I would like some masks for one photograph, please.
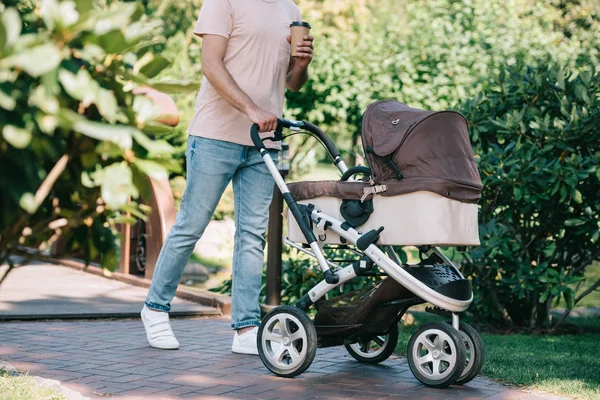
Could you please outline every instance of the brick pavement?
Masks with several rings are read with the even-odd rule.
[[[403,358],[391,359],[379,365],[361,365],[348,355],[343,347],[318,349],[316,359],[307,372],[293,379],[280,378],[273,375],[264,367],[258,357],[232,354],[230,348],[232,336],[227,319],[173,319],[172,324],[182,347],[176,351],[156,350],[147,345],[141,322],[137,320],[28,322],[0,322],[0,359],[5,359],[19,369],[46,378],[62,381],[64,385],[91,398],[146,399],[204,398],[241,399],[404,399],[436,400],[441,399],[467,400],[487,398],[491,400],[536,399],[557,398],[511,390],[485,378],[478,378],[467,385],[438,390],[425,387],[414,378]]]

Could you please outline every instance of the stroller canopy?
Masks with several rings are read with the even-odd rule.
[[[388,189],[381,195],[390,196],[419,191],[430,191],[449,198],[465,202],[477,202],[481,195],[482,185],[469,139],[467,122],[461,114],[450,111],[436,112],[416,109],[394,100],[383,100],[371,104],[364,113],[362,127],[362,141],[368,164],[371,169],[373,179],[377,185],[385,185]]]

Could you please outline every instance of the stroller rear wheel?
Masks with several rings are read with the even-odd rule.
[[[460,322],[459,327],[464,340],[467,353],[466,354],[466,362],[465,367],[461,375],[454,384],[463,385],[469,382],[479,374],[484,362],[484,346],[480,336],[474,328],[464,322]]]
[[[442,322],[437,322],[422,326],[412,335],[408,345],[407,357],[410,369],[416,378],[424,384],[430,387],[441,388],[454,384],[460,377],[465,367],[466,361],[466,350],[463,336],[450,325]]]
[[[263,364],[276,375],[284,377],[293,377],[302,373],[311,365],[316,354],[317,344],[317,336],[315,328],[312,322],[305,312],[293,306],[280,306],[270,311],[264,318],[258,332],[258,351]]]
[[[394,324],[387,335],[376,335],[368,339],[359,341],[357,343],[347,344],[345,346],[350,355],[358,361],[364,363],[372,363],[374,364],[382,362],[389,358],[394,352],[398,340],[399,332],[398,325]]]

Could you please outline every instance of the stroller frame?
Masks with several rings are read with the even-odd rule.
[[[284,127],[297,132],[304,131],[320,140],[332,158],[334,164],[343,175],[349,170],[331,139],[318,127],[308,122],[279,119],[277,128],[273,137],[262,139],[259,133],[259,126],[255,123],[251,128],[251,137],[255,147],[259,151],[286,203],[306,238],[310,250],[285,238],[284,243],[316,258],[325,278],[311,289],[294,306],[281,306],[271,311],[265,318],[259,332],[259,352],[265,366],[278,375],[288,377],[297,375],[305,370],[313,360],[311,359],[290,371],[269,364],[269,354],[279,353],[281,349],[277,346],[270,348],[261,346],[264,322],[273,311],[289,312],[293,327],[311,321],[305,313],[310,307],[332,290],[359,276],[354,264],[342,266],[326,259],[323,251],[312,229],[312,224],[324,229],[329,229],[345,239],[348,245],[355,246],[385,273],[416,296],[440,309],[451,312],[452,318],[451,326],[458,334],[462,324],[458,313],[465,311],[473,300],[472,292],[469,299],[456,299],[438,292],[409,273],[403,266],[392,246],[385,246],[383,251],[376,243],[383,228],[367,232],[362,232],[310,205],[299,204],[290,192],[282,176],[265,147],[263,140],[282,141]],[[450,269],[461,279],[465,279],[458,269],[446,255],[438,248],[425,245],[419,249],[428,256],[435,255],[444,261],[444,266]],[[429,386],[436,387],[444,387],[455,382],[462,373],[461,367],[455,378],[427,381],[427,375],[422,379],[413,371],[418,379]],[[316,342],[316,337],[309,331],[312,327],[306,327],[305,337],[309,346],[312,339]],[[294,356],[300,356],[310,350],[305,347]],[[459,354],[458,363],[465,363],[464,358]],[[281,316],[273,315],[273,320],[279,319],[281,323]],[[284,336],[285,330],[282,326],[279,331]],[[295,351],[291,351],[289,356],[293,358]],[[402,313],[412,305],[408,304]],[[264,334],[274,336],[273,332]],[[295,333],[289,336],[294,339]]]

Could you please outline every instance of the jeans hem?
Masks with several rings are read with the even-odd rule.
[[[166,306],[154,303],[148,302],[146,300],[145,304],[148,308],[156,310],[165,312],[169,312],[171,308],[170,306]]]
[[[249,321],[245,321],[231,324],[232,329],[238,329],[250,326],[260,326],[260,322],[257,320],[251,320]]]

